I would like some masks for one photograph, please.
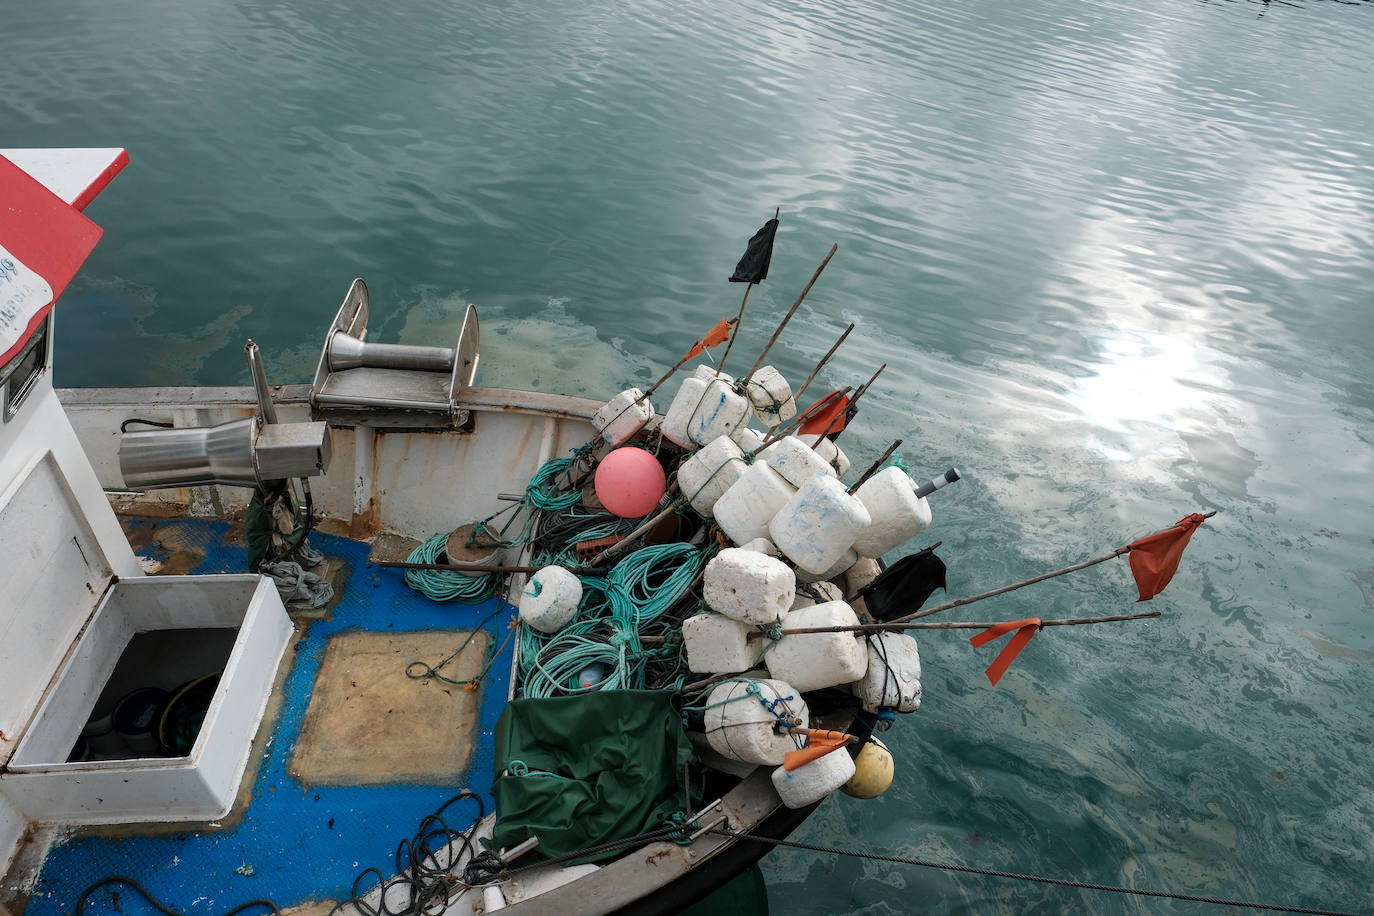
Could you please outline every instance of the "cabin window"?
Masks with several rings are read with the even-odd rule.
[[[3,397],[3,421],[9,422],[46,369],[50,318],[45,319],[17,357],[13,359],[0,376],[0,393]]]

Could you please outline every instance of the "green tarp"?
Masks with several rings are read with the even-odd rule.
[[[567,697],[513,700],[506,706],[495,728],[496,778],[493,789],[498,813],[493,841],[496,848],[513,846],[532,835],[539,837],[539,852],[551,858],[659,828],[673,815],[684,810],[684,765],[692,756],[692,747],[682,725],[678,694],[670,691],[608,690]]]

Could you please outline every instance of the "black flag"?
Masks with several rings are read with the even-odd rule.
[[[774,239],[779,223],[777,217],[767,221],[764,225],[749,241],[747,249],[739,261],[733,275],[729,278],[729,282],[744,282],[756,285],[766,278],[771,258]]]
[[[876,620],[883,621],[913,613],[919,609],[936,589],[946,589],[946,566],[931,550],[924,550],[899,560],[882,572],[870,583],[858,592],[858,596],[864,598],[868,611]]]

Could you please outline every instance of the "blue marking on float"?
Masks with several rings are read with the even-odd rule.
[[[310,542],[334,564],[347,564],[347,581],[327,619],[306,621],[282,689],[281,705],[259,761],[248,809],[231,811],[219,828],[201,831],[162,824],[83,829],[56,840],[24,909],[26,916],[59,916],[73,912],[80,894],[95,882],[114,875],[132,876],[169,907],[185,913],[217,914],[251,899],[267,898],[283,908],[314,900],[347,898],[360,871],[373,866],[388,878],[396,873],[396,846],[412,837],[422,820],[465,786],[480,794],[489,813],[493,808],[493,730],[509,691],[510,657],[515,640],[508,640],[482,682],[476,742],[468,769],[454,785],[305,786],[287,771],[329,638],[346,629],[410,631],[475,627],[501,603],[503,611],[486,626],[499,646],[517,610],[493,598],[478,604],[437,603],[402,585],[400,572],[368,565],[369,545],[315,532]],[[194,573],[241,572],[247,567],[247,549],[227,523],[179,520],[135,523],[173,531],[180,542],[206,554]],[[113,886],[95,893],[87,913],[143,916],[157,912],[126,886]],[[466,800],[450,806],[444,818],[450,829],[465,830],[476,816],[476,802]],[[155,537],[142,553],[149,556],[163,550]],[[375,884],[375,875],[359,887],[360,893]]]

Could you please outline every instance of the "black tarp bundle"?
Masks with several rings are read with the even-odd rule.
[[[916,612],[936,589],[946,589],[946,566],[931,550],[924,550],[898,560],[857,593],[865,600],[866,608],[876,620],[885,621]]]

